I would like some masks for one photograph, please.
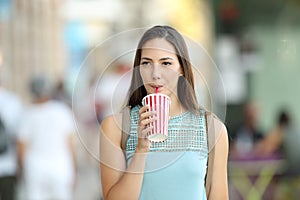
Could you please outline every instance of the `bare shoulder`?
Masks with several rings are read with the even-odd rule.
[[[225,125],[219,118],[215,117],[213,117],[214,124],[215,126],[222,134],[227,136],[227,129]]]
[[[219,133],[217,134],[223,133],[227,135],[227,129],[224,123],[214,114],[209,112],[207,115],[207,122],[208,130],[213,131],[214,135],[215,134]]]
[[[226,154],[226,158],[227,157],[229,145],[228,147],[228,136],[227,129],[225,125],[220,119],[216,118],[214,118],[215,129],[215,133],[216,137],[215,145],[220,151],[219,155],[220,154]]]
[[[120,146],[122,130],[122,114],[119,114],[115,115],[111,115],[105,118],[101,123],[100,127],[101,137],[105,136],[107,139],[111,141],[114,145],[119,146]]]
[[[207,118],[208,134],[208,138],[209,150],[212,150],[217,144],[223,146],[224,148],[228,148],[225,146],[228,146],[228,136],[227,129],[225,125],[217,116],[212,113],[208,113],[210,114],[207,114]]]

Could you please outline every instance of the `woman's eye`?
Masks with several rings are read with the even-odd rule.
[[[163,62],[162,65],[167,66],[169,66],[173,63],[169,62]]]
[[[147,61],[144,61],[140,63],[142,64],[140,65],[145,66],[152,64],[151,63]]]

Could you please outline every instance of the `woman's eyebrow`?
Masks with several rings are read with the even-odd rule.
[[[152,61],[152,59],[147,57],[142,57],[141,60],[148,60]]]
[[[164,57],[158,60],[162,61],[169,60],[173,60],[173,58],[169,57]],[[147,60],[152,61],[152,59],[147,57],[142,57],[141,60]]]
[[[169,57],[163,57],[165,58],[161,58],[160,61],[169,60],[173,60],[173,58]]]

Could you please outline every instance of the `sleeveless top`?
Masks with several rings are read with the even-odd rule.
[[[195,114],[188,111],[176,116],[169,118],[168,137],[164,142],[156,143],[152,143],[149,151],[147,155],[142,186],[139,200],[181,200],[185,199],[194,200],[206,200],[205,180],[208,156],[208,152],[205,117],[204,112],[200,111],[200,114]],[[138,136],[137,134],[139,118],[139,112],[140,106],[136,106],[131,109],[131,120],[130,135],[127,141],[126,148],[126,164],[128,166],[134,154],[136,146],[138,142]]]

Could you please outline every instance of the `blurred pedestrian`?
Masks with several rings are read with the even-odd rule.
[[[243,123],[239,126],[237,130],[233,135],[233,141],[231,147],[231,156],[234,157],[243,157],[254,156],[254,151],[256,147],[256,146],[264,137],[263,131],[261,131],[257,124],[258,114],[257,106],[253,103],[252,102],[248,102],[244,107],[243,114],[244,120],[243,118]]]
[[[52,88],[50,83],[46,78],[40,77],[31,79],[30,88],[34,98],[34,102],[27,110],[21,122],[18,138],[18,147],[19,163],[24,179],[25,191],[26,199],[35,200],[45,200],[50,199],[69,200],[74,198],[72,196],[74,187],[76,167],[73,138],[74,127],[71,113],[69,107],[61,102],[51,100],[51,96]]]
[[[54,89],[53,95],[53,99],[59,101],[63,102],[64,103],[70,107],[72,106],[72,101],[65,88],[65,84],[63,80],[59,80]]]
[[[286,133],[287,130],[290,124],[290,116],[288,112],[284,110],[282,110],[278,115],[277,121],[274,128],[272,128],[270,132],[266,134],[266,135],[264,139],[260,141],[255,150],[256,154],[256,155],[264,157],[275,155],[283,155],[283,141],[285,137]]]
[[[7,90],[3,87],[2,88],[0,82],[0,125],[1,123],[0,132],[0,200],[11,200],[15,199],[17,171],[17,165],[16,142],[16,129],[20,121],[20,118],[22,114],[22,104],[20,100],[17,95],[12,92]]]
[[[116,112],[120,112],[125,101],[127,94],[128,88],[129,90],[131,76],[127,75],[131,68],[125,61],[123,62],[119,62],[115,64],[113,70],[106,73],[102,76],[99,82],[96,92],[95,96],[96,100],[96,108],[98,120],[100,122],[107,116],[112,114]]]

